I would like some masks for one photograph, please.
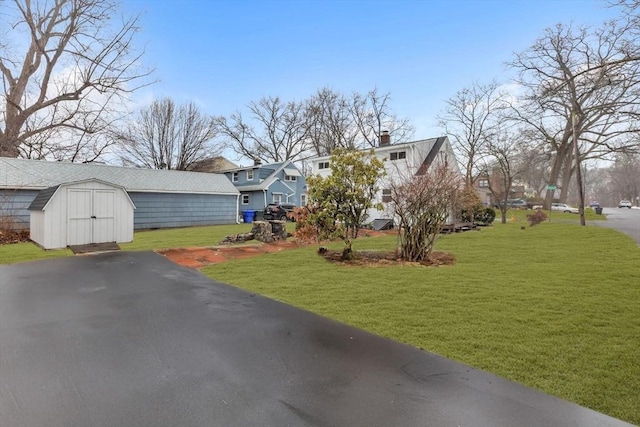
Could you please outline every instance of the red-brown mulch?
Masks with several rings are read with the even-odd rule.
[[[216,247],[208,248],[198,247],[178,248],[156,251],[176,263],[188,267],[198,269],[211,264],[219,263],[234,259],[239,259],[251,257],[267,253],[281,251],[287,249],[295,248],[301,246],[293,241],[279,241],[272,243],[241,246],[225,247]]]
[[[400,259],[394,251],[387,252],[377,251],[360,251],[354,252],[354,257],[350,260],[342,260],[342,250],[325,250],[319,254],[329,261],[345,265],[356,266],[381,266],[404,265],[413,265],[434,266],[451,265],[455,263],[455,257],[449,253],[443,252],[432,252],[426,260],[413,262]]]

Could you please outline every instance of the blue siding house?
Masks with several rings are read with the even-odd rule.
[[[0,226],[4,222],[13,222],[12,228],[21,229],[29,229],[30,215],[28,208],[40,191],[60,184],[90,179],[97,179],[123,187],[136,207],[134,214],[134,230],[147,229],[236,223],[238,219],[239,192],[223,174],[118,167],[98,164],[85,164],[31,160],[10,158],[0,158]]]
[[[240,193],[239,211],[248,210],[262,211],[270,203],[291,203],[302,207],[306,202],[306,182],[304,176],[295,164],[289,160],[284,162],[267,164],[256,164],[252,166],[235,168],[223,172]]]

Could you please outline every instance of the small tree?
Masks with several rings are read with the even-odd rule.
[[[464,188],[460,193],[458,200],[459,204],[458,216],[461,221],[474,223],[478,221],[484,210],[483,204],[474,187],[465,184]]]
[[[403,259],[410,261],[422,261],[428,258],[442,229],[454,207],[458,204],[457,200],[462,181],[460,175],[450,169],[445,164],[432,166],[425,174],[401,179],[401,182],[391,183],[391,200],[395,215],[399,221],[399,232],[398,236],[399,246],[399,256]]]
[[[379,191],[378,181],[384,174],[383,162],[376,157],[372,151],[368,153],[341,149],[335,149],[330,159],[331,175],[326,177],[314,176],[308,178],[309,194],[310,201],[318,206],[317,211],[310,214],[309,219],[316,224],[320,225],[319,229],[331,230],[331,234],[344,240],[345,246],[343,257],[349,259],[352,255],[352,239],[357,238],[359,229],[366,219],[367,215],[367,210],[373,208],[382,209],[382,204],[374,202]]]

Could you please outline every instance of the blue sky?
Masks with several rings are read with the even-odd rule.
[[[155,68],[159,82],[137,94],[137,102],[147,102],[152,98],[170,97],[179,102],[195,101],[206,113],[225,116],[264,96],[278,96],[285,100],[303,100],[325,86],[344,93],[365,92],[377,86],[381,92],[391,92],[393,110],[401,117],[408,117],[416,128],[416,139],[441,135],[435,116],[443,109],[445,100],[474,81],[487,82],[494,78],[507,84],[512,73],[503,65],[513,54],[530,46],[545,28],[560,23],[579,25],[596,25],[615,13],[600,0],[554,0],[380,1],[348,0],[302,1],[124,0],[128,12],[143,12],[138,42],[146,45],[145,65]]]

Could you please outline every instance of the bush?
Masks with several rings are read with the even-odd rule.
[[[546,214],[541,210],[536,210],[533,214],[529,214],[526,216],[530,226],[532,227],[543,222],[548,218]]]
[[[489,225],[493,223],[495,219],[496,215],[496,213],[494,209],[489,207],[482,209],[476,217],[476,222],[482,225]]]

